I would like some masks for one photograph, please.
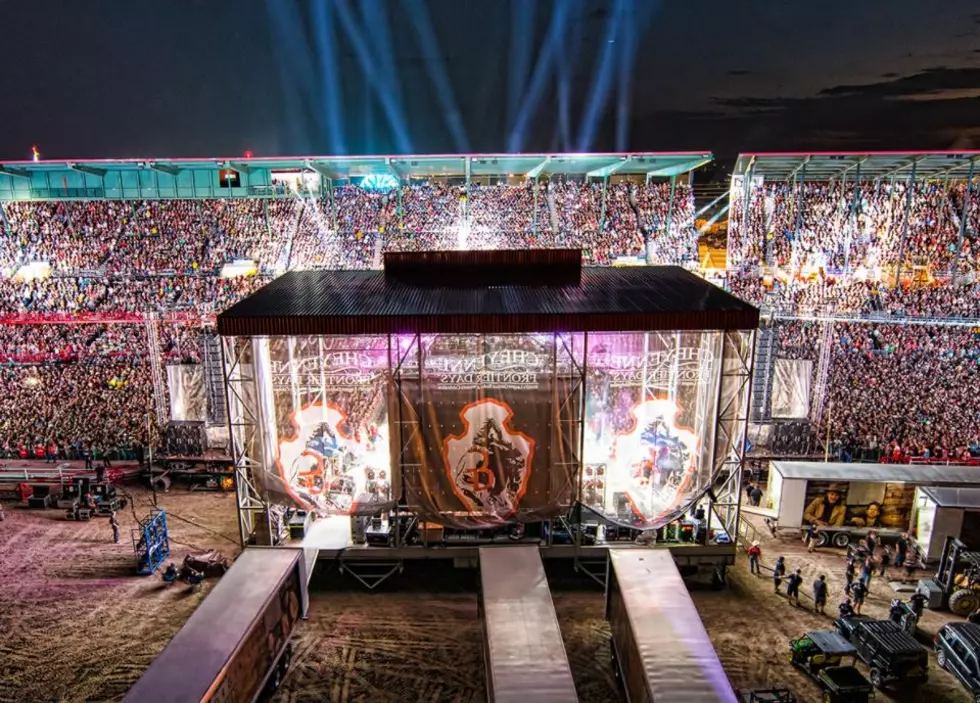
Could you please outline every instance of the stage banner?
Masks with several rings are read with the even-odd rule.
[[[716,332],[664,332],[648,333],[589,334],[587,351],[588,385],[584,450],[585,462],[581,498],[583,505],[609,520],[641,529],[654,529],[679,518],[712,482],[715,472],[716,446],[727,451],[727,438],[719,434],[715,419],[718,415],[723,355],[723,334]]]
[[[571,504],[579,462],[576,453],[580,430],[581,382],[572,353],[573,339],[547,335],[458,336],[444,335],[421,337],[421,353],[413,370],[405,364],[397,375],[403,438],[402,474],[406,503],[426,521],[466,528],[494,527],[512,522],[536,521],[564,514]]]
[[[204,422],[206,418],[206,399],[203,367],[199,364],[168,364],[166,368],[167,382],[170,404],[171,422]]]
[[[272,408],[263,414],[263,422],[274,425],[275,446],[265,451],[264,491],[272,500],[325,514],[374,513],[390,505],[392,495],[386,398],[388,383],[388,337],[281,337],[257,342],[268,347],[268,368],[259,363],[257,375],[262,377],[260,396],[267,396],[264,389],[271,389],[271,398],[259,397],[257,406]]]

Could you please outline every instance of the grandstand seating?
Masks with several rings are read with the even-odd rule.
[[[588,263],[607,266],[621,256],[646,256],[658,263],[694,264],[697,258],[693,192],[685,185],[652,183],[585,183],[555,177],[548,183],[456,185],[420,179],[384,192],[343,184],[321,198],[281,193],[282,197],[225,199],[12,201],[0,202],[0,450],[16,455],[25,448],[54,441],[67,452],[84,441],[106,448],[146,442],[144,417],[153,399],[147,340],[148,329],[159,332],[162,357],[169,361],[201,361],[200,324],[286,268],[380,268],[383,252],[445,248],[582,247]],[[733,196],[729,244],[729,287],[742,297],[787,315],[842,314],[855,319],[835,323],[827,396],[837,409],[828,415],[833,438],[841,445],[955,456],[974,449],[979,454],[980,400],[963,388],[975,388],[980,371],[980,348],[970,326],[896,325],[907,317],[980,319],[980,283],[975,276],[980,246],[975,240],[980,210],[975,198],[962,228],[963,184],[862,183],[857,190],[840,184],[779,182],[753,185],[747,201]],[[818,359],[819,345],[812,322],[780,324],[777,357]],[[872,271],[899,263],[905,268],[924,267],[928,283],[894,287],[872,281]],[[54,271],[46,280],[20,281],[12,277],[21,263],[48,260]],[[257,263],[258,276],[224,279],[219,271],[228,261],[245,258]],[[146,313],[163,314],[163,324],[150,328],[142,324]],[[926,394],[914,414],[901,411],[921,392]],[[967,233],[961,255],[955,250],[962,229]]]

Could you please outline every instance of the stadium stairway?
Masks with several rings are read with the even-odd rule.
[[[223,374],[221,357],[220,340],[216,335],[206,335],[203,342],[204,352],[204,363],[205,383],[207,406],[207,419],[209,425],[223,425],[226,421],[226,412]]]
[[[769,419],[771,412],[772,375],[775,355],[776,331],[771,324],[760,326],[756,347],[756,356],[753,369],[751,417],[753,421],[763,421]]]

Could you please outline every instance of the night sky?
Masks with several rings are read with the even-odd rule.
[[[105,158],[264,155],[413,152],[418,153],[585,150],[712,150],[723,160],[740,151],[980,148],[980,3],[973,0],[825,0],[821,2],[748,0],[336,0],[319,9],[302,0],[0,0],[3,41],[0,45],[0,159],[27,159],[35,142],[45,158]]]

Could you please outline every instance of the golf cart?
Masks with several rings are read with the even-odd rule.
[[[867,703],[873,692],[873,687],[855,667],[857,655],[855,648],[837,632],[829,631],[814,631],[790,642],[791,652],[791,663],[818,683],[823,689],[823,703]]]

